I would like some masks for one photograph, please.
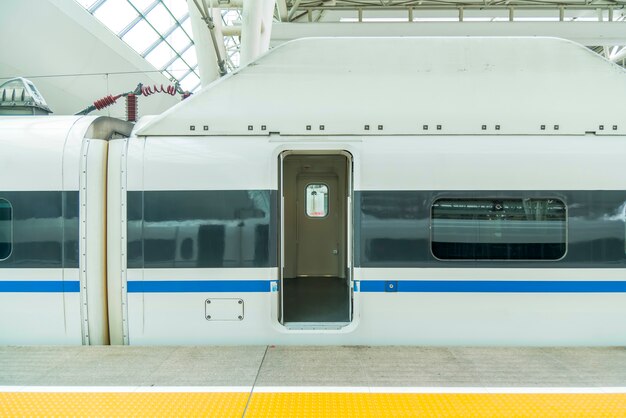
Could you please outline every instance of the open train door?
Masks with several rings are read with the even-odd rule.
[[[288,151],[281,154],[280,163],[281,209],[281,323],[290,328],[341,328],[352,321],[352,290],[350,226],[352,175],[352,162],[350,154],[343,152],[301,152]]]

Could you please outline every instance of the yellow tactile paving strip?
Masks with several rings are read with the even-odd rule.
[[[0,393],[0,417],[139,417],[143,416],[154,417],[242,417],[250,393],[122,393],[118,392],[110,393],[46,393],[21,392],[17,393]]]
[[[626,394],[429,394],[379,394],[357,393],[254,393],[245,417],[419,417],[602,417],[626,417]]]
[[[254,393],[250,401],[244,417],[418,417],[626,417],[626,394],[453,394],[317,393]],[[39,417],[109,416],[122,417],[128,416],[207,417],[241,417],[245,409],[249,394],[244,392],[234,393],[118,393],[55,393],[12,392],[0,394],[0,417]]]

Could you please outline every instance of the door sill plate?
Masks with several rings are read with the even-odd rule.
[[[347,326],[351,323],[349,322],[292,322],[288,322],[284,323],[286,329],[293,330],[338,330]]]

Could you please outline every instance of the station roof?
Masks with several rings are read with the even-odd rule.
[[[200,81],[196,51],[194,45],[187,2],[183,0],[76,0],[92,14],[158,70],[170,79],[179,81],[183,90],[195,91],[199,86]]]
[[[482,35],[517,36],[521,35],[558,36],[576,40],[598,53],[623,65],[626,57],[626,48],[622,48],[624,35],[610,36],[624,31],[618,25],[626,19],[623,0],[597,0],[592,3],[570,0],[555,3],[551,0],[507,0],[506,4],[481,0],[456,0],[452,1],[430,0],[344,0],[322,1],[296,0],[268,0],[276,4],[272,34],[272,46],[290,39],[314,36],[346,36],[364,32],[372,36],[416,36],[424,31],[428,36],[457,34],[462,35]],[[196,91],[200,86],[200,73],[196,49],[204,48],[192,33],[189,5],[204,3],[221,9],[223,32],[218,41],[225,51],[226,67],[230,73],[239,66],[243,17],[242,12],[243,0],[223,0],[208,2],[189,0],[76,0],[134,50],[170,80],[179,82],[183,90]],[[407,22],[419,23],[408,27]]]

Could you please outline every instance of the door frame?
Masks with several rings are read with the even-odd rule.
[[[283,299],[285,259],[285,238],[284,234],[285,228],[284,222],[285,204],[283,180],[284,180],[284,161],[286,157],[293,155],[308,155],[312,156],[319,155],[340,155],[346,157],[347,182],[346,186],[345,207],[346,215],[346,278],[349,288],[349,321],[343,328],[352,324],[354,320],[354,288],[353,265],[353,248],[354,244],[353,223],[353,207],[354,161],[352,153],[344,149],[329,150],[313,149],[304,150],[298,149],[280,151],[278,158],[278,196],[280,200],[278,219],[277,225],[278,229],[278,243],[279,247],[278,258],[278,281],[279,303],[278,322],[283,326],[285,326],[283,315],[284,309]],[[308,329],[328,329],[327,326],[316,327],[316,323],[312,323]]]

